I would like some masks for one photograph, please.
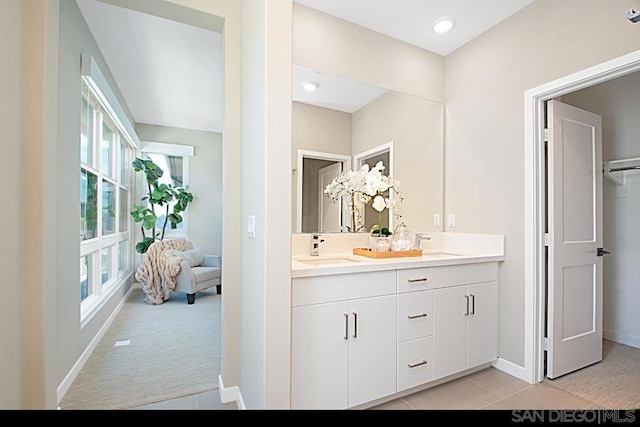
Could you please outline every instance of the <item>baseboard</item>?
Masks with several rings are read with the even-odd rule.
[[[65,377],[57,389],[57,403],[59,404],[62,399],[71,386],[85,364],[115,319],[134,289],[141,286],[138,286],[134,283],[130,287],[128,291],[124,296],[117,306],[81,355],[67,375]]]
[[[622,344],[638,348],[640,348],[640,338],[620,333],[610,330],[605,329],[603,332],[603,337],[608,340],[616,342]]]
[[[246,410],[246,408],[239,386],[233,386],[226,388],[223,381],[221,373],[218,377],[218,385],[220,397],[222,403],[226,403],[235,402],[239,410]]]
[[[493,367],[499,370],[522,380],[528,383],[532,383],[527,371],[526,372],[525,368],[514,363],[501,358],[497,358],[492,364]]]

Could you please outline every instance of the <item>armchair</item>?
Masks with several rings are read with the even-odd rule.
[[[221,256],[217,255],[204,255],[204,260],[199,266],[191,267],[187,261],[182,261],[180,265],[180,270],[176,277],[176,285],[173,292],[183,292],[187,294],[187,303],[192,305],[195,301],[195,296],[196,292],[204,290],[216,285],[217,294],[221,294]]]

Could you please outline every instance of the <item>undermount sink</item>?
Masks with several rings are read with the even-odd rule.
[[[455,257],[462,256],[459,254],[447,252],[423,252],[423,256],[430,256],[442,258]]]
[[[308,259],[297,259],[296,261],[312,266],[327,265],[343,264],[358,263],[359,261],[351,258],[341,257],[330,257],[332,258],[324,257],[326,258]]]

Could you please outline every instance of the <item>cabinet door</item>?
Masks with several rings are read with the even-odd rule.
[[[467,286],[456,286],[448,288],[437,289],[433,291],[433,330],[434,366],[434,379],[438,379],[463,370],[467,369],[467,324],[468,320],[467,307]]]
[[[489,282],[469,285],[470,307],[468,338],[468,368],[477,366],[481,364],[495,360],[497,356],[498,323],[497,316],[497,282]]]
[[[346,328],[348,319],[344,316],[350,315],[349,302],[336,302],[337,303],[320,304],[296,307],[292,311],[292,364],[291,403],[292,409],[348,409],[348,365],[348,351],[351,338]]]
[[[351,317],[350,324],[351,332],[349,338],[349,406],[351,407],[389,395],[396,392],[396,295],[385,296],[353,300],[349,303]]]

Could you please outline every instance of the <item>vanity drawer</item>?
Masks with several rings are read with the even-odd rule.
[[[432,335],[433,331],[432,300],[433,291],[428,290],[418,292],[399,294],[397,300],[397,342],[407,341],[425,337]]]
[[[432,288],[431,284],[433,279],[432,275],[433,268],[429,267],[422,268],[417,268],[397,270],[397,292],[400,293],[419,291]]]
[[[397,344],[397,392],[421,385],[430,381],[433,379],[433,342],[432,337],[427,337]]]
[[[430,289],[477,283],[497,281],[497,262],[487,262],[485,263],[479,263],[431,267]]]
[[[292,306],[315,304],[386,295],[395,294],[396,275],[394,270],[385,271],[319,276],[296,278],[292,279]]]

